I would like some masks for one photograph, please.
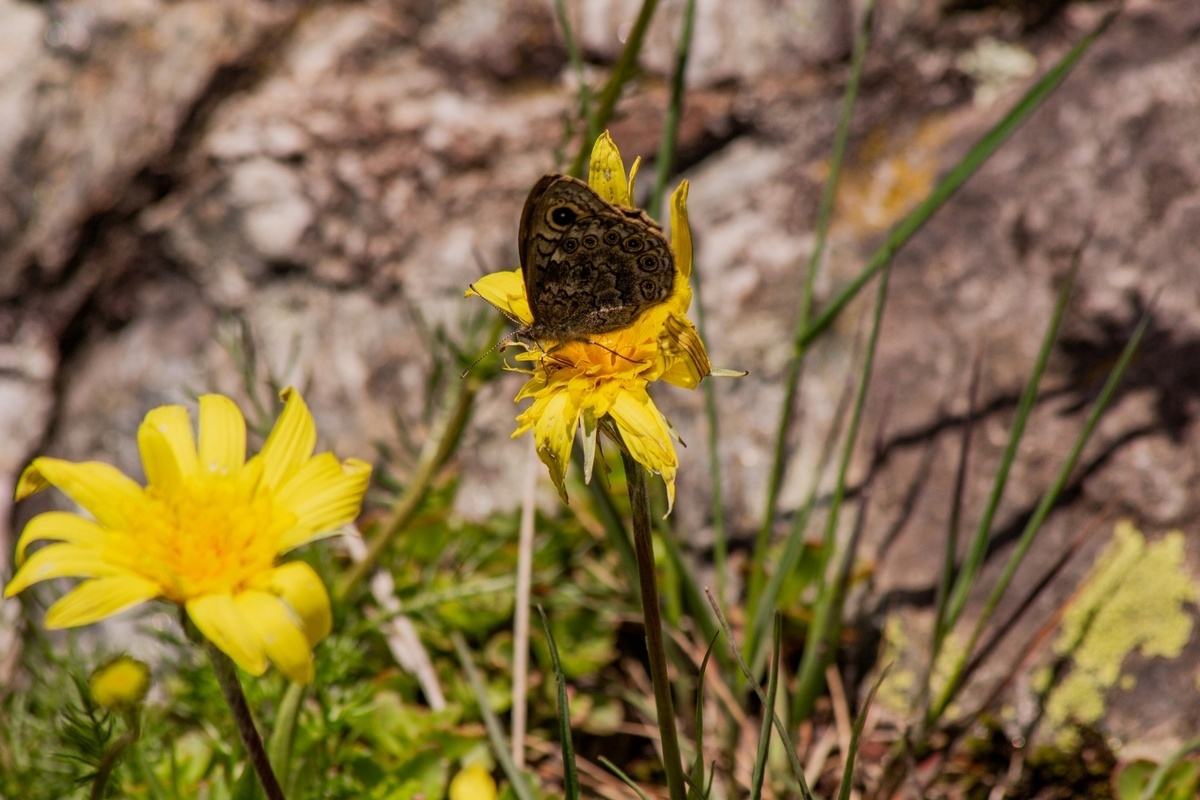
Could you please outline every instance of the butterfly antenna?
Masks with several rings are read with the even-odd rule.
[[[499,340],[485,351],[470,364],[460,375],[460,379],[464,379],[482,360],[505,345],[511,342],[513,338],[513,333]]]
[[[641,364],[645,362],[632,359],[602,344],[588,340],[582,340],[587,344],[593,345],[605,350],[611,354],[628,362],[634,364]]]

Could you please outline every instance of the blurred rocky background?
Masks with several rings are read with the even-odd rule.
[[[329,449],[378,461],[426,437],[441,388],[458,370],[438,348],[439,330],[465,350],[484,347],[492,310],[462,291],[480,273],[516,266],[516,220],[528,188],[578,146],[565,132],[578,92],[549,0],[278,2],[263,0],[0,0],[0,540],[0,575],[30,509],[10,505],[16,476],[34,454],[108,461],[139,475],[134,432],[146,410],[212,390],[245,397],[239,353],[253,341],[259,373],[303,388]],[[984,501],[1015,405],[1074,254],[1080,251],[1080,277],[999,517],[990,573],[995,573],[1067,452],[1106,374],[1142,312],[1152,307],[1147,341],[1018,580],[1029,586],[1070,547],[1079,550],[1003,647],[995,670],[1012,670],[1026,641],[1063,606],[1122,516],[1156,540],[1172,528],[1185,531],[1186,574],[1200,578],[1200,431],[1196,419],[1200,391],[1200,4],[1194,0],[1133,0],[1062,87],[896,258],[856,482],[866,473],[871,439],[882,444],[867,511],[872,601],[898,613],[915,638],[932,604],[972,366],[979,357],[983,374],[964,518],[972,524]],[[690,206],[712,362],[751,374],[717,383],[725,496],[734,540],[746,542],[758,527],[790,340],[859,9],[850,0],[699,0],[677,175],[692,181]],[[1021,94],[1111,7],[1081,0],[880,0],[819,296],[824,299],[856,273],[887,231]],[[1106,730],[1119,739],[1161,749],[1198,729],[1199,636],[1174,660],[1134,654],[1125,667],[1133,681],[1107,692]],[[510,442],[519,377],[503,375],[483,389],[458,458],[458,512],[472,519],[515,507],[529,438]],[[783,494],[785,508],[801,503],[840,395],[858,366],[870,290],[811,352]],[[640,68],[610,128],[627,159],[656,152],[683,2],[662,0]],[[669,388],[655,395],[685,440],[673,526],[702,562],[712,541],[702,394]],[[593,85],[606,77],[640,5],[629,0],[567,0]],[[558,508],[547,482],[542,505]]]

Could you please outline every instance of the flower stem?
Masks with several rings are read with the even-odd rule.
[[[671,687],[669,682],[651,533],[650,511],[644,471],[640,464],[631,457],[622,445],[621,449],[631,507],[635,553],[636,554],[651,678],[653,687],[669,796],[673,800],[686,800],[686,789],[681,754],[677,736]]]
[[[453,405],[442,419],[436,436],[430,438],[420,457],[416,472],[381,527],[381,531],[369,545],[366,556],[351,566],[333,594],[338,602],[346,600],[361,581],[373,571],[385,550],[408,525],[419,510],[440,471],[457,447],[464,431],[481,383],[478,379],[469,377],[463,380]]]
[[[104,797],[108,781],[123,752],[140,737],[140,714],[136,711],[132,711],[126,718],[130,728],[111,745],[103,757],[98,767],[92,782],[91,800],[99,800]]]
[[[224,696],[234,718],[240,736],[268,800],[285,800],[284,794],[271,766],[262,740],[256,728],[232,660],[211,642],[206,639],[204,645]]]

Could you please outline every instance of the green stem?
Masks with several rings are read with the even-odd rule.
[[[91,800],[101,800],[104,796],[108,781],[119,760],[122,753],[140,737],[140,713],[135,709],[125,716],[130,728],[111,745],[103,757],[98,767],[92,782]]]
[[[599,98],[599,105],[594,114],[588,122],[588,130],[570,170],[569,174],[577,176],[583,174],[583,167],[586,163],[594,143],[611,118],[624,86],[631,75],[642,46],[645,35],[659,0],[644,0],[638,16],[629,34],[622,52]]]
[[[475,397],[481,385],[477,379],[469,377],[463,380],[454,406],[436,435],[426,447],[417,466],[417,471],[394,507],[382,530],[370,544],[366,556],[351,567],[337,588],[335,596],[338,601],[344,601],[361,581],[374,569],[383,553],[399,533],[407,527],[423,502],[436,476],[457,447],[467,423]]]
[[[682,767],[682,758],[677,736],[671,688],[668,673],[662,622],[657,588],[649,504],[644,471],[640,464],[628,454],[622,442],[621,449],[631,507],[635,551],[637,558],[639,583],[641,587],[642,605],[650,670],[654,694],[669,796],[671,800],[686,800],[686,784]]]
[[[212,642],[205,639],[204,646],[223,694],[232,714],[242,741],[268,800],[284,800],[285,796],[271,765],[261,737],[256,728],[232,660]]]

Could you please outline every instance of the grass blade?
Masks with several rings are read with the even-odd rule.
[[[845,762],[838,800],[849,800],[852,786],[853,770],[860,738],[865,725],[866,719],[876,693],[892,666],[889,664],[881,670],[873,685],[856,719],[853,727],[848,751],[845,755]]]
[[[927,718],[929,723],[936,721],[945,711],[963,685],[965,667],[970,654],[975,649],[984,628],[994,614],[1001,598],[1011,582],[1016,571],[1067,482],[1085,446],[1112,398],[1128,365],[1137,349],[1149,324],[1153,307],[1153,302],[1142,317],[1109,375],[1070,453],[1060,469],[1054,482],[1044,494],[1022,533],[1000,576],[988,597],[961,657],[956,662],[949,678],[936,703],[929,711]]]
[[[830,160],[830,172],[825,184],[820,202],[814,242],[798,312],[794,334],[795,354],[789,363],[784,381],[785,392],[775,436],[771,467],[768,477],[766,503],[762,521],[753,550],[753,561],[748,590],[748,606],[752,615],[756,612],[770,540],[771,526],[776,514],[779,493],[782,485],[787,450],[786,445],[802,375],[804,348],[799,344],[808,328],[813,305],[815,281],[820,269],[841,173],[852,114],[861,80],[869,39],[874,0],[867,0],[855,41],[848,78]]]
[[[616,775],[639,796],[640,800],[651,800],[632,780],[630,777],[621,770],[611,761],[607,757],[601,756],[598,760]]]
[[[745,678],[762,703],[765,715],[769,716],[784,747],[794,776],[801,789],[804,800],[813,800],[794,746],[783,722],[775,712],[772,705],[768,705],[766,695],[744,660],[734,638],[728,621],[721,611],[711,593],[707,593],[709,601],[727,639],[730,650]]]
[[[513,792],[519,800],[535,800],[535,795],[527,782],[526,775],[516,766],[509,752],[509,747],[499,721],[489,704],[487,696],[487,689],[472,660],[468,645],[460,632],[454,630],[449,634],[456,653],[479,707],[480,711],[494,756],[508,779]]]
[[[961,616],[968,597],[984,561],[993,522],[1007,484],[1008,476],[1029,417],[1038,398],[1038,387],[1046,368],[1061,324],[1080,263],[1081,249],[1076,251],[1075,260],[1058,295],[1055,306],[1032,370],[1020,396],[1007,443],[996,472],[988,499],[962,563],[958,570],[946,603],[943,616],[935,620],[932,652],[935,660],[944,642],[945,637]]]
[[[594,113],[588,120],[588,130],[568,174],[578,176],[582,174],[593,144],[612,117],[615,107],[625,83],[631,78],[644,41],[645,34],[658,4],[658,0],[643,0],[641,8],[615,66],[600,94],[597,108]]]
[[[704,765],[704,690],[706,670],[717,639],[718,634],[713,636],[706,650],[698,671],[695,707],[695,756],[689,775],[689,787],[688,794],[689,800],[704,800],[705,795],[701,787],[705,786]]]
[[[782,635],[782,616],[777,612],[775,616],[771,665],[768,672],[768,685],[765,701],[762,726],[751,780],[750,793],[750,800],[760,800],[765,775],[770,746],[772,724],[777,694],[780,669],[780,650]]]
[[[655,219],[660,218],[663,198],[667,181],[674,170],[675,154],[678,137],[678,130],[683,110],[686,73],[694,27],[695,0],[687,0],[684,10],[683,25],[677,49],[671,84],[671,93],[665,116],[659,151],[656,160],[656,171],[654,188],[646,209],[650,216]]]
[[[575,761],[565,676],[562,668],[557,645],[550,628],[544,609],[539,603],[537,607],[547,639],[556,681],[559,729],[562,750],[565,797],[569,800],[578,800],[581,790]]]
[[[586,82],[583,66],[582,55],[575,37],[566,9],[564,0],[555,0],[555,12],[562,31],[569,63],[578,83],[579,120],[587,127],[591,116],[591,91]],[[574,121],[569,121],[563,136],[569,140],[574,130]],[[562,163],[562,151],[558,149],[558,163]],[[571,173],[577,177],[579,173]]]
[[[812,621],[807,633],[797,679],[797,687],[792,698],[792,720],[794,724],[810,716],[818,694],[823,687],[825,669],[832,659],[841,623],[842,610],[838,581],[828,576],[828,565],[832,562],[836,543],[836,533],[849,465],[857,443],[857,435],[868,391],[889,283],[890,269],[884,269],[880,281],[864,362],[844,444],[823,539],[823,547],[818,575],[819,585]],[[848,547],[842,558],[852,558],[853,554]]]
[[[1078,43],[1028,91],[1006,116],[984,135],[934,189],[927,198],[890,232],[884,244],[874,255],[866,268],[825,306],[817,319],[796,341],[796,353],[800,353],[826,329],[863,287],[928,220],[995,152],[1028,118],[1066,78],[1080,59],[1117,16],[1118,9],[1106,15],[1097,26]]]

